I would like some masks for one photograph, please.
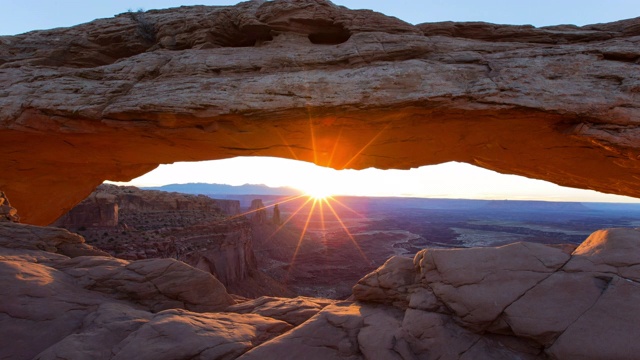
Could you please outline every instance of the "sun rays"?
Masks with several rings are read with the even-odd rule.
[[[316,186],[308,188],[305,192],[307,196],[308,196],[313,199],[318,201],[323,200],[329,198],[333,195],[331,190],[326,187],[322,186]]]
[[[275,230],[267,237],[266,241],[272,238],[285,228],[285,226],[296,218],[304,218],[303,224],[298,228],[300,232],[298,236],[290,259],[285,281],[291,277],[305,242],[313,242],[306,245],[320,245],[326,247],[332,246],[324,236],[330,236],[334,238],[340,237],[339,232],[343,232],[350,243],[357,251],[362,260],[366,262],[367,264],[371,262],[360,246],[351,232],[348,225],[335,208],[338,205],[349,211],[354,213],[358,218],[364,218],[362,215],[347,207],[338,200],[331,196],[317,197],[306,195],[293,197],[270,205],[269,207],[303,198],[303,201],[290,212],[282,224],[279,224]],[[318,239],[314,239],[311,235],[311,228],[318,222],[320,235]],[[327,226],[327,224],[338,224],[340,230]]]
[[[291,235],[287,235],[289,240],[284,240],[287,248],[288,266],[285,278],[285,283],[290,279],[298,261],[305,258],[309,250],[318,252],[317,246],[324,247],[325,251],[344,249],[343,246],[352,246],[359,255],[353,255],[370,265],[371,262],[349,229],[354,223],[345,219],[345,214],[355,214],[360,222],[365,217],[347,206],[336,198],[336,190],[342,185],[328,174],[322,176],[310,171],[300,187],[304,194],[280,199],[259,209],[252,209],[234,217],[248,216],[279,205],[283,222],[271,225],[276,227],[262,240],[265,244],[271,242],[285,229],[295,232],[295,238]],[[345,168],[362,162],[360,158],[370,156],[366,152],[380,142],[381,135],[388,131],[391,123],[386,123],[379,131],[369,134],[362,134],[358,142],[346,142],[346,133],[352,130],[345,119],[337,117],[314,114],[313,107],[307,104],[306,109],[308,126],[307,131],[308,137],[306,141],[299,138],[285,138],[277,128],[273,130],[274,134],[287,149],[291,158],[312,161],[316,164],[328,167]],[[281,205],[288,204],[286,211]],[[347,215],[348,220],[354,216]],[[279,239],[272,244],[278,244]]]
[[[278,224],[268,221],[262,229],[270,229],[261,240],[263,244],[274,244],[288,248],[288,268],[282,280],[286,283],[290,280],[302,253],[308,256],[308,250],[303,250],[304,246],[309,246],[317,251],[319,246],[327,251],[342,249],[342,246],[350,246],[357,251],[361,260],[368,264],[372,263],[348,228],[353,225],[344,219],[345,215],[349,219],[356,219],[359,224],[365,217],[347,206],[335,197],[328,195],[322,196],[307,194],[282,198],[258,209],[254,209],[226,218],[229,220],[246,217],[250,217],[260,211],[264,211],[279,206],[282,222]],[[283,234],[285,240],[289,236],[288,245],[283,245],[277,240],[273,242],[279,234]],[[295,244],[293,240],[292,235],[295,236]],[[285,233],[280,233],[286,228]],[[343,209],[338,212],[337,208]]]
[[[331,183],[332,179],[320,178],[309,178],[304,187],[305,195],[307,199],[296,209],[290,215],[268,238],[275,236],[289,222],[307,207],[308,211],[304,224],[301,229],[293,254],[289,263],[286,279],[290,278],[304,242],[306,241],[312,219],[319,217],[322,236],[321,237],[324,246],[330,246],[326,238],[327,234],[327,222],[336,221],[351,243],[365,262],[370,263],[370,261],[356,240],[332,203],[337,204],[360,217],[364,217],[339,201],[334,197],[335,193]],[[320,164],[319,153],[329,153],[329,158],[324,160],[324,165],[330,167],[335,166],[334,162],[336,154],[345,150],[340,147],[345,124],[338,122],[337,127],[337,135],[333,137],[330,151],[318,148],[317,130],[312,113],[312,108],[307,105],[310,141],[314,164]],[[342,166],[344,168],[355,162],[389,127],[391,123],[387,123],[383,128],[367,140],[364,144],[354,152]]]

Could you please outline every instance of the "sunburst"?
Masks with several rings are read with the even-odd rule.
[[[310,241],[308,234],[312,220],[315,218],[320,218],[320,224],[323,234],[327,231],[326,223],[330,221],[336,221],[340,226],[360,255],[365,262],[370,263],[370,260],[363,251],[349,230],[348,226],[335,209],[334,204],[339,205],[356,214],[360,217],[364,217],[362,215],[349,208],[329,194],[323,192],[313,193],[309,192],[306,199],[286,218],[284,222],[277,227],[267,240],[278,234],[284,227],[288,223],[296,216],[300,216],[303,209],[308,209],[308,213],[304,214],[305,218],[304,224],[301,229],[291,258],[289,262],[288,270],[284,281],[288,282],[291,276],[292,271],[295,267],[302,247],[305,241]],[[278,203],[288,202],[299,198],[302,196],[297,196]],[[330,210],[325,215],[325,209]]]
[[[313,187],[315,188],[310,188],[306,190],[305,191],[306,195],[316,201],[320,201],[325,200],[331,198],[333,194],[332,193],[328,188],[320,187]]]
[[[360,217],[364,217],[341,202],[334,198],[335,194],[333,184],[325,178],[309,179],[303,190],[305,194],[290,198],[277,204],[291,201],[305,196],[309,197],[298,208],[291,212],[287,219],[279,225],[267,240],[276,235],[279,231],[305,208],[310,207],[299,236],[288,268],[286,281],[287,281],[296,262],[299,253],[307,234],[311,222],[316,212],[318,212],[323,235],[327,232],[325,209],[331,210],[327,215],[334,217],[360,255],[368,264],[370,261],[359,245],[347,226],[332,204],[337,204],[356,214]],[[310,139],[314,163],[319,164],[314,117],[312,113],[312,107],[308,103],[306,107],[308,118]],[[377,141],[380,136],[389,129],[390,123],[387,123],[382,129],[371,137],[342,167],[346,168],[363,155],[366,150]],[[335,155],[340,149],[343,127],[340,126],[338,135],[334,142],[328,158],[323,161],[324,165],[332,168]],[[299,158],[293,150],[293,146],[284,141],[294,158]],[[280,133],[277,134],[284,140]]]

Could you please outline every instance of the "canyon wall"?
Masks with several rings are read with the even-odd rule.
[[[102,184],[91,195],[58,220],[55,225],[79,232],[92,244],[119,258],[131,260],[158,258],[171,258],[183,261],[199,269],[213,274],[226,286],[237,284],[251,277],[259,276],[253,251],[251,227],[247,219],[241,218],[229,218],[219,206],[221,201],[204,196],[156,191]],[[222,203],[233,212],[239,211],[239,201],[223,200]]]
[[[237,156],[274,156],[302,160],[336,168],[407,168],[458,160],[501,172],[547,180],[562,185],[640,197],[638,105],[640,99],[639,46],[640,19],[579,27],[566,25],[541,28],[474,23],[409,24],[368,10],[350,10],[323,0],[275,1],[254,1],[221,7],[194,6],[119,15],[72,27],[0,37],[0,141],[10,150],[1,160],[0,186],[11,198],[26,223],[47,225],[74,206],[105,180],[129,180],[165,163],[229,158]]]
[[[89,196],[52,224],[54,226],[63,227],[67,229],[77,229],[89,227],[116,227],[119,223],[119,202],[117,196],[100,191],[100,186],[96,191],[92,192]]]
[[[221,209],[223,213],[229,216],[233,216],[240,215],[241,211],[240,202],[237,200],[218,199],[214,199],[215,202],[217,206]]]

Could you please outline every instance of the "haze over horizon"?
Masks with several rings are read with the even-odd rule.
[[[598,193],[594,191],[565,188],[544,181],[529,179],[513,175],[503,175],[466,164],[451,163],[408,170],[346,170],[340,172],[290,160],[267,158],[237,158],[211,162],[167,164],[128,183],[137,186],[154,186],[173,183],[204,182],[236,185],[245,184],[264,184],[268,186],[290,186],[306,191],[319,191],[326,186],[326,192],[338,195],[377,196],[406,196],[452,198],[569,201],[640,202],[640,199]],[[621,0],[607,2],[570,0],[561,2],[547,0],[534,2],[515,2],[503,0],[476,2],[469,0],[455,2],[402,0],[391,2],[368,2],[361,0],[337,0],[333,2],[354,9],[368,8],[413,23],[444,21],[481,21],[505,24],[531,24],[535,26],[566,24],[582,25],[620,20],[640,15],[640,2]],[[191,1],[169,0],[133,0],[125,3],[113,2],[97,2],[25,0],[3,4],[4,11],[0,14],[0,34],[16,34],[32,30],[74,25],[98,18],[110,17],[129,10],[165,8],[197,3]],[[232,5],[238,1],[198,1],[205,5]]]
[[[464,163],[451,162],[434,166],[425,166],[408,170],[382,170],[376,169],[354,170],[335,170],[300,161],[268,157],[253,158],[249,157],[236,158],[196,163],[180,162],[170,165],[160,165],[157,169],[127,183],[115,182],[113,184],[145,187],[160,186],[170,184],[203,183],[212,183],[234,185],[254,184],[275,187],[289,186],[303,191],[314,193],[326,187],[331,195],[372,196],[385,197],[416,197],[461,199],[571,201],[578,202],[627,202],[640,203],[640,199],[630,197],[600,193],[595,191],[561,187],[550,182],[513,175],[506,175]]]

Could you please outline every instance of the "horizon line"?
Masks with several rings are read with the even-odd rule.
[[[528,197],[519,198],[497,197],[450,197],[444,195],[397,194],[395,195],[387,194],[382,195],[368,194],[333,194],[329,197],[348,197],[371,198],[393,198],[416,199],[447,200],[493,201],[541,202],[564,203],[580,203],[603,204],[631,204],[640,205],[640,199],[634,198],[637,201],[620,202],[622,201],[595,201]],[[220,183],[193,182],[183,183],[173,183],[161,185],[138,185],[121,182],[106,181],[103,183],[119,186],[132,186],[144,190],[144,188],[151,190],[166,191],[158,189],[165,186],[198,184],[209,185],[220,185],[232,187],[255,186],[263,186],[272,189],[281,189],[283,188],[297,190],[299,193],[267,194],[255,194],[251,193],[237,194],[213,193],[198,193],[202,195],[225,195],[248,196],[252,195],[257,196],[286,196],[306,194],[307,193],[303,190],[293,186],[279,186],[275,187],[264,184],[247,183],[240,185],[236,185]]]

